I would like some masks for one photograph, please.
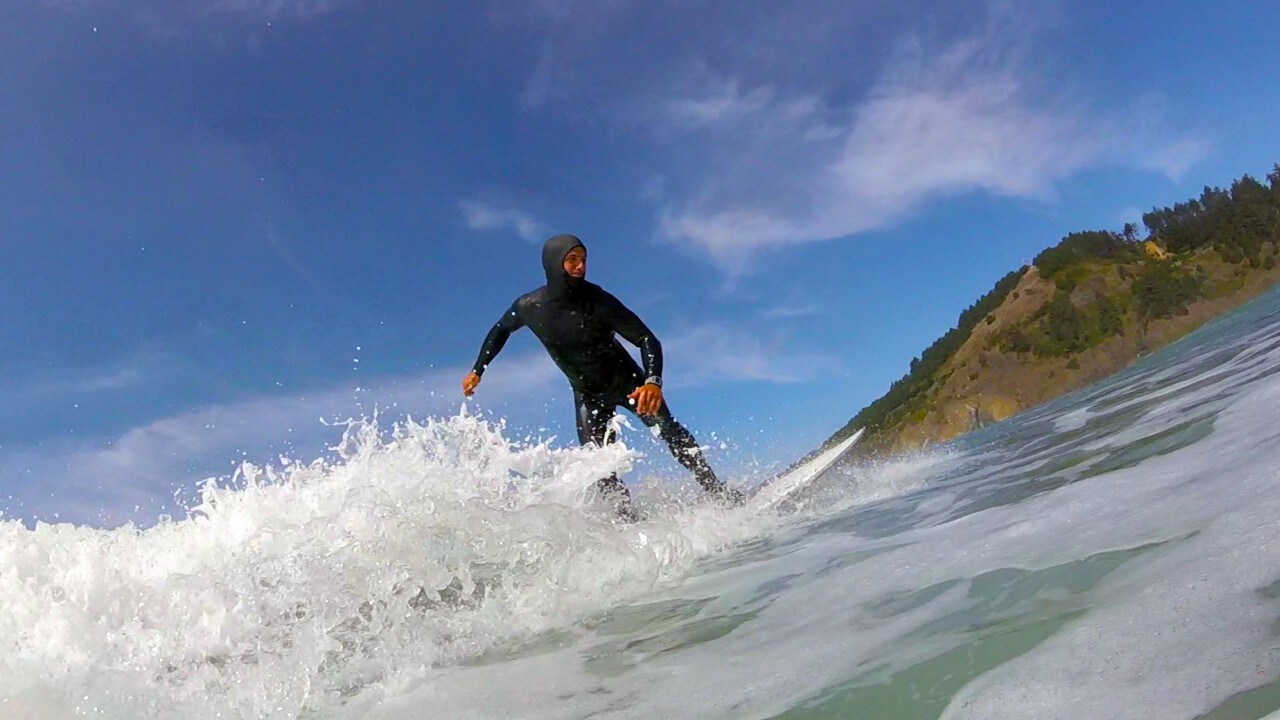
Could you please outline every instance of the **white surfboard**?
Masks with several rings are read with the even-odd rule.
[[[804,487],[828,469],[848,451],[863,435],[864,428],[860,428],[854,434],[798,467],[760,486],[747,502],[747,507],[754,512],[762,511],[773,507],[790,495]]]

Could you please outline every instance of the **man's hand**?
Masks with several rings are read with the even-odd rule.
[[[645,384],[627,396],[634,404],[636,413],[640,415],[653,415],[657,413],[663,402],[662,392],[660,386],[653,384]]]
[[[475,389],[481,382],[481,376],[474,371],[472,371],[462,380],[462,387],[464,395],[469,397],[474,393]]]

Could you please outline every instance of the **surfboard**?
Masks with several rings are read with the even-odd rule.
[[[833,465],[861,438],[864,429],[860,428],[854,434],[805,463],[776,478],[763,484],[752,495],[746,504],[749,509],[756,512],[766,510],[775,506],[786,498],[807,485]]]

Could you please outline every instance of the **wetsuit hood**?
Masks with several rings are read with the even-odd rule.
[[[568,234],[561,234],[549,238],[544,245],[542,252],[542,263],[546,276],[548,289],[554,297],[570,294],[582,285],[583,279],[575,278],[565,273],[563,265],[565,256],[576,247],[586,247],[577,236]]]

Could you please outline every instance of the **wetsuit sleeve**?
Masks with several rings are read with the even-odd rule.
[[[640,349],[645,378],[657,378],[660,384],[663,367],[663,358],[661,345],[653,333],[638,316],[608,292],[602,291],[602,317],[608,321],[616,333]]]
[[[495,358],[505,345],[511,333],[525,326],[519,314],[519,299],[512,305],[494,325],[487,335],[483,343],[477,360],[473,368],[477,375],[483,375],[488,364]]]

